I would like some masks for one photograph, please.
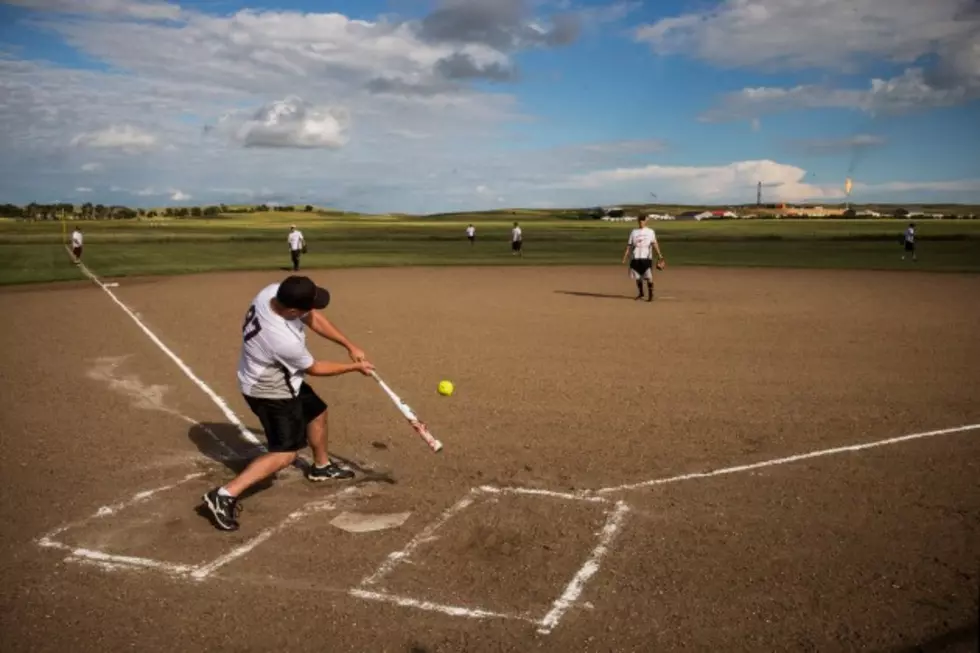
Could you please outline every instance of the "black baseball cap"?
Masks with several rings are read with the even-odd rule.
[[[325,308],[330,302],[330,291],[316,285],[309,277],[292,275],[282,281],[277,291],[276,298],[279,303],[288,308],[306,311]]]

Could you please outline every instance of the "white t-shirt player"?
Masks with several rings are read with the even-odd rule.
[[[280,284],[276,283],[265,287],[257,294],[247,312],[243,326],[243,340],[238,369],[238,379],[241,392],[251,397],[274,399],[290,398],[298,394],[304,378],[304,371],[313,364],[314,358],[307,349],[305,327],[300,318],[287,319],[273,312],[269,303],[276,295]]]
[[[630,256],[629,266],[631,278],[635,281],[638,293],[635,299],[643,299],[644,281],[647,285],[647,301],[653,301],[653,257],[662,258],[657,239],[654,230],[646,226],[646,216],[640,215],[638,219],[638,227],[632,230],[629,236],[626,250],[623,256],[623,263],[626,263],[627,256]]]

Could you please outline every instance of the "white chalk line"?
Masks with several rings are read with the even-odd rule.
[[[162,561],[139,557],[110,554],[98,551],[81,548],[70,549],[70,554],[65,558],[65,562],[82,562],[95,565],[100,567],[116,569],[121,568],[142,568],[158,570],[177,576],[184,575],[193,570],[195,566]]]
[[[573,501],[580,501],[596,503],[609,503],[611,501],[602,497],[596,496],[588,491],[582,491],[574,493],[566,493],[536,488],[514,487],[480,486],[478,490],[485,493],[494,494],[526,495],[552,498]]]
[[[602,558],[606,555],[613,540],[622,527],[624,519],[629,507],[625,502],[619,501],[610,513],[608,518],[599,535],[599,542],[596,546],[587,560],[571,580],[561,595],[554,603],[550,611],[541,619],[538,634],[549,634],[558,624],[564,615],[578,600],[588,580],[598,572]]]
[[[218,569],[244,556],[279,532],[301,519],[320,512],[336,509],[338,501],[357,492],[360,488],[356,485],[339,491],[324,499],[314,501],[291,513],[281,522],[264,530],[247,542],[211,562],[201,566],[192,571],[191,577],[199,581],[205,579]]]
[[[37,543],[44,548],[57,545],[52,538],[70,529],[75,528],[93,519],[104,517],[147,500],[154,495],[177,487],[196,478],[203,476],[205,472],[196,472],[188,475],[174,483],[151,489],[138,492],[129,499],[106,506],[102,506],[90,516],[77,521],[62,525],[37,539]]]
[[[189,566],[137,557],[116,555],[72,546],[53,539],[71,529],[76,528],[92,520],[112,515],[120,511],[146,501],[156,494],[173,489],[187,482],[203,476],[202,472],[187,475],[177,482],[151,489],[138,492],[129,499],[99,508],[95,513],[83,519],[63,525],[36,539],[37,545],[44,548],[51,548],[70,551],[69,555],[65,558],[65,562],[77,562],[82,561],[109,569],[115,569],[120,567],[137,568],[153,568],[179,575],[191,568]]]
[[[151,341],[161,349],[218,407],[229,421],[236,426],[243,437],[258,448],[265,452],[265,448],[260,441],[241,421],[224,400],[203,381],[169,348],[146,326],[135,313],[112,292],[84,263],[78,262],[79,269],[97,285],[129,316]]]
[[[360,583],[360,587],[375,585],[385,576],[391,572],[398,564],[405,562],[416,549],[423,544],[436,539],[434,534],[441,527],[453,516],[474,503],[476,495],[481,491],[477,488],[472,488],[470,492],[445,511],[434,521],[413,538],[400,550],[389,554],[374,573],[364,578]]]
[[[493,618],[519,620],[537,623],[534,619],[526,615],[502,613],[483,609],[449,605],[415,599],[387,593],[363,590],[354,588],[347,593],[356,597],[369,600],[391,603],[403,607],[408,607],[437,612],[456,617],[465,617],[479,619]]]
[[[796,462],[819,457],[880,447],[918,439],[976,430],[980,428],[980,424],[968,425],[905,435],[866,443],[826,449],[743,465],[729,467],[706,472],[698,472],[595,490],[595,494],[600,494],[639,489],[693,479],[707,478]]]

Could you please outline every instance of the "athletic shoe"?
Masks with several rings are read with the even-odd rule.
[[[331,462],[326,467],[318,467],[314,464],[311,465],[307,473],[307,479],[313,482],[321,482],[329,480],[344,480],[353,478],[355,475],[353,471],[342,468],[335,463]]]
[[[223,530],[233,531],[239,529],[239,524],[237,520],[237,516],[241,511],[241,506],[235,497],[219,495],[217,487],[204,495],[203,499],[212,516],[217,527]]]

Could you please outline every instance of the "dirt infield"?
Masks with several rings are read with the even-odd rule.
[[[3,290],[2,457],[0,624],[4,651],[328,650],[353,652],[763,650],[976,651],[980,537],[980,338],[980,277],[971,275],[678,268],[657,276],[657,302],[635,302],[626,270],[605,268],[331,270],[311,274],[334,294],[328,315],[361,347],[446,446],[441,454],[430,453],[371,379],[355,375],[313,381],[330,404],[330,449],[361,470],[357,482],[324,488],[307,483],[295,468],[244,501],[240,532],[220,533],[195,511],[204,490],[229,478],[255,446],[149,335],[153,334],[262,442],[261,431],[238,392],[235,377],[242,314],[257,290],[284,273],[217,274],[167,279],[124,279],[110,291],[143,326],[94,283]],[[401,515],[402,524],[370,532],[348,532],[332,521],[343,515]],[[312,336],[312,351],[342,360],[345,352]],[[451,399],[434,392],[444,377],[457,385]],[[860,451],[827,450],[874,442]]]

